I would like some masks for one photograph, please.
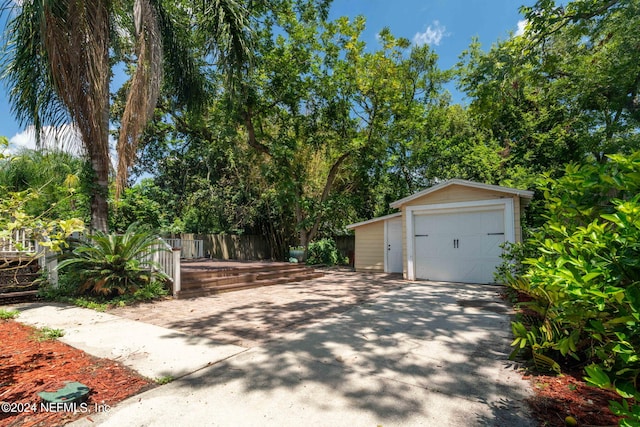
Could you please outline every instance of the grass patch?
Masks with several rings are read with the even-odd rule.
[[[155,381],[156,383],[160,385],[164,385],[174,381],[174,378],[171,376],[164,376],[166,377],[157,378]]]
[[[61,329],[55,329],[47,327],[43,327],[36,330],[35,337],[37,341],[41,341],[54,340],[60,338],[64,336],[64,331]]]
[[[7,320],[14,319],[20,315],[19,311],[11,310],[0,309],[0,320]]]

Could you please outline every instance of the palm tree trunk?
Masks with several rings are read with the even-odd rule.
[[[97,231],[108,232],[108,215],[109,211],[108,204],[110,163],[108,153],[105,161],[104,144],[92,144],[87,147],[89,156],[93,171],[92,192],[90,208],[91,210],[91,229]],[[109,133],[108,135],[109,112],[108,103],[103,107],[102,120],[99,137],[104,141],[108,141]],[[103,83],[107,88],[109,84],[108,74],[105,74]]]
[[[108,231],[108,183],[110,164],[108,133],[109,114],[109,76],[110,72],[109,57],[110,32],[109,25],[109,0],[74,0],[53,5],[57,8],[48,9],[45,16],[47,20],[45,43],[51,70],[51,79],[57,94],[68,108],[71,118],[82,134],[82,140],[94,172],[92,185],[91,214],[91,226],[92,230]]]
[[[109,173],[111,164],[108,150],[109,142],[109,85],[110,81],[109,74],[109,38],[103,39],[101,52],[102,56],[101,64],[104,68],[104,73],[100,79],[100,88],[98,91],[103,97],[101,108],[102,112],[99,127],[99,137],[102,143],[98,144],[90,144],[97,149],[95,155],[91,157],[91,161],[94,172],[94,178],[95,190],[92,194],[91,207],[91,229],[108,232],[108,217]]]

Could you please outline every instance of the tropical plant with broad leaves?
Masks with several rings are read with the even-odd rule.
[[[108,234],[98,231],[94,234],[87,236],[87,241],[81,244],[72,251],[72,256],[59,262],[58,268],[68,279],[77,283],[78,291],[108,296],[131,294],[144,287],[153,281],[163,281],[168,278],[161,270],[159,265],[153,261],[153,254],[167,250],[159,241],[158,237],[149,231],[142,231],[137,224],[131,224],[123,234]]]
[[[592,363],[586,370],[588,383],[617,391],[624,398],[639,400],[638,381],[640,373],[640,249],[640,151],[627,156],[610,155],[606,164],[568,165],[564,178],[556,179],[546,178],[541,188],[545,195],[547,221],[526,244],[537,249],[537,255],[524,261],[528,268],[523,278],[512,279],[507,283],[517,291],[527,294],[531,300],[523,305],[537,313],[536,319],[527,325],[517,322],[512,325],[515,337],[513,345],[521,349],[529,350],[535,359],[541,355],[566,362],[568,356],[578,360],[581,364]],[[640,409],[632,403],[614,404],[612,410],[640,422]]]
[[[49,203],[50,208],[35,214],[30,207],[37,203],[44,198],[42,194],[43,188],[31,187],[18,191],[5,186],[0,178],[0,248],[13,248],[19,251],[26,251],[31,249],[24,246],[26,242],[19,236],[28,236],[28,240],[36,241],[41,247],[55,252],[60,251],[67,246],[67,238],[73,234],[84,230],[84,222],[78,218],[61,218],[51,214],[56,204]],[[0,137],[0,168],[2,162],[9,163],[15,158],[9,154],[4,154],[1,149],[9,145],[6,137]],[[10,261],[3,257],[0,261],[0,269],[10,268]],[[40,251],[31,258],[32,262],[38,257],[44,255],[44,251]]]

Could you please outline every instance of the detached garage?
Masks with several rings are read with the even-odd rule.
[[[406,198],[391,203],[391,207],[399,209],[398,213],[347,226],[355,231],[355,267],[357,271],[402,272],[404,277],[409,280],[423,279],[439,281],[478,283],[489,283],[494,281],[493,274],[496,266],[501,264],[502,242],[521,242],[521,211],[533,196],[534,192],[455,179],[436,185]]]

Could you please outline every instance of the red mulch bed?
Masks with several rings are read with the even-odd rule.
[[[524,377],[530,380],[535,394],[528,402],[534,416],[543,427],[563,427],[567,425],[565,421],[567,415],[575,418],[578,426],[618,426],[620,418],[611,413],[608,406],[611,400],[621,401],[621,397],[615,392],[587,385],[582,378],[586,375],[581,372],[563,372],[563,375],[546,375],[538,373]],[[518,310],[524,316],[537,317],[536,313],[523,307]],[[525,294],[521,293],[517,296],[518,302],[524,302],[532,300]]]
[[[581,379],[583,375],[579,373],[570,374],[566,373],[559,376],[553,375],[536,375],[525,377],[530,380],[535,393],[534,397],[530,399],[528,403],[541,426],[564,427],[566,417],[571,416],[577,420],[577,426],[618,426],[619,417],[612,414],[609,409],[609,401],[614,400],[620,401],[621,397],[614,392],[593,387],[588,385]]]
[[[97,411],[104,411],[126,398],[152,387],[154,383],[114,361],[96,358],[56,340],[38,341],[35,334],[36,330],[14,321],[0,321],[0,403],[13,404],[13,409],[23,408],[22,404],[28,404],[30,408],[24,408],[22,412],[6,412],[5,408],[0,409],[0,427],[9,426],[59,426]],[[91,391],[85,406],[78,405],[78,412],[54,412],[41,410],[41,400],[37,393],[44,391],[55,391],[64,386],[65,381],[76,381],[88,386]]]

